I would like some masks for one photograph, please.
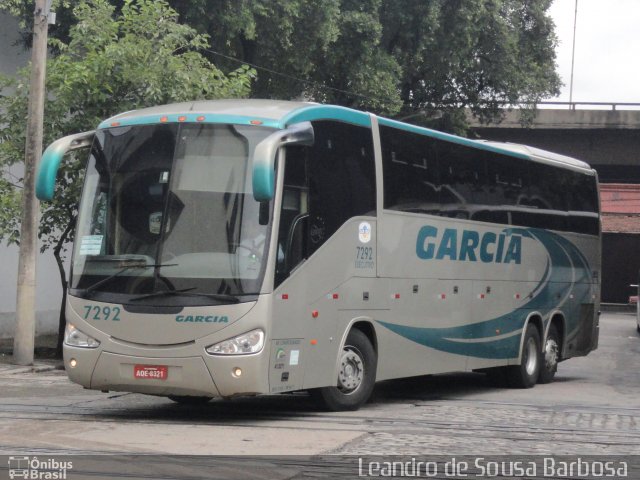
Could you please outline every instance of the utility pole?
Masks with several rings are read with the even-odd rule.
[[[571,62],[570,92],[569,95],[570,110],[575,108],[572,103],[573,101],[573,93],[574,71],[575,47],[576,35],[576,31],[578,8],[578,0],[575,0],[574,24],[573,29],[572,55]]]
[[[35,4],[28,113],[26,135],[20,242],[16,307],[16,325],[14,339],[13,362],[20,365],[33,365],[35,336],[35,300],[36,278],[37,238],[39,213],[38,202],[35,196],[35,179],[36,169],[42,154],[46,64],[49,11],[51,0],[36,0]]]

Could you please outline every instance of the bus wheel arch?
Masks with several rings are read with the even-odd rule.
[[[542,355],[538,382],[544,384],[552,382],[557,371],[557,367],[562,358],[565,327],[564,323],[565,321],[564,317],[561,312],[556,312],[552,317],[549,323],[542,347]]]
[[[356,321],[350,325],[345,336],[338,354],[336,385],[317,389],[316,396],[328,410],[335,411],[356,410],[368,400],[374,388],[377,368],[377,341],[373,325],[367,321]]]
[[[358,320],[353,322],[348,330],[355,329],[361,330],[363,334],[367,336],[377,354],[378,348],[377,337],[375,329],[373,325],[370,321],[366,320]],[[346,336],[345,339],[346,342]]]

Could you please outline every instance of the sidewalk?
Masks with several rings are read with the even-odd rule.
[[[26,366],[16,365],[12,363],[12,357],[4,354],[0,354],[0,377],[17,374],[32,373],[39,373],[56,370],[63,369],[64,367],[62,360],[53,360],[49,359],[43,360],[35,358],[32,366]]]
[[[64,369],[64,365],[62,359],[55,358],[55,349],[57,337],[54,335],[36,337],[34,357],[33,365],[27,366],[17,365],[13,364],[12,352],[13,348],[13,339],[7,338],[0,339],[0,376],[29,373],[38,373],[50,371],[58,369]]]

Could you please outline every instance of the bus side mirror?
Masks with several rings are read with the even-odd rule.
[[[259,202],[268,202],[273,198],[275,185],[275,162],[277,153],[279,148],[285,145],[295,144],[309,146],[313,145],[314,141],[314,133],[313,128],[310,122],[304,122],[290,126],[283,130],[277,131],[270,135],[259,143],[254,150],[252,162],[252,178],[254,199]]]
[[[36,195],[39,200],[50,201],[53,197],[57,172],[61,161],[65,154],[70,151],[91,146],[96,131],[89,131],[61,138],[49,145],[43,154],[38,169],[36,179]]]

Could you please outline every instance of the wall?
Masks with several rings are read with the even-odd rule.
[[[636,290],[628,285],[637,284],[640,270],[640,234],[604,233],[602,249],[602,302],[609,303],[628,303],[629,296],[636,295]]]

